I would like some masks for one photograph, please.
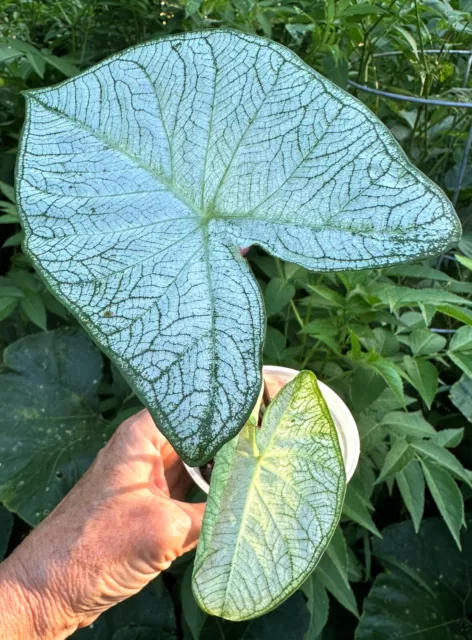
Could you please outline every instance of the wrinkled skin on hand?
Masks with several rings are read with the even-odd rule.
[[[67,628],[82,627],[90,624],[105,610],[139,591],[161,571],[169,567],[173,560],[197,545],[205,505],[182,502],[191,484],[191,480],[176,453],[156,427],[147,411],[142,411],[121,425],[84,476],[58,506],[23,543],[11,558],[23,567],[24,581],[31,596],[47,599],[47,615],[62,616],[62,626]]]

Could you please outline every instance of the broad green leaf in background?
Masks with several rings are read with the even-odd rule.
[[[472,422],[472,379],[468,376],[464,374],[458,381],[453,384],[450,390],[450,398],[452,402],[467,419],[470,422]]]
[[[275,609],[266,615],[255,619],[247,626],[240,640],[301,640],[309,627],[309,614],[304,597],[301,592],[297,592]],[[216,637],[212,635],[208,640],[212,640]],[[225,640],[229,636],[224,635]]]
[[[199,640],[214,640],[218,639],[225,640],[301,640],[309,628],[310,620],[310,615],[305,598],[301,592],[297,591],[274,610],[253,620],[235,623],[217,617],[205,615],[206,621],[200,633]],[[152,640],[160,640],[160,636],[158,635]]]
[[[418,532],[423,515],[425,498],[425,482],[424,477],[420,463],[415,460],[411,460],[405,468],[396,473],[395,478],[404,503],[412,519],[415,532]]]
[[[176,623],[172,600],[169,593],[165,587],[161,575],[141,591],[135,595],[105,612],[90,626],[76,632],[72,637],[77,640],[176,640]]]
[[[232,620],[249,619],[272,609],[299,587],[315,567],[326,548],[339,520],[345,491],[344,466],[335,427],[313,373],[304,371],[282,389],[266,410],[261,428],[247,426],[239,436],[224,446],[217,456],[193,573],[193,591],[200,606],[208,613]]]
[[[363,614],[355,635],[356,640],[389,640],[404,638],[415,640],[470,640],[471,634],[470,616],[472,609],[470,594],[472,567],[472,538],[471,521],[467,531],[462,534],[462,554],[455,546],[443,522],[438,518],[424,520],[420,531],[417,535],[408,521],[392,525],[382,531],[382,539],[373,541],[374,554],[388,570],[377,577],[364,603]]]
[[[459,533],[464,521],[464,505],[462,495],[456,483],[449,473],[438,466],[423,459],[422,458],[421,462],[427,485],[435,501],[439,511],[444,520],[456,543],[460,547],[460,538]]]
[[[99,352],[81,330],[66,329],[32,335],[13,343],[4,352],[5,371],[0,374],[0,473],[0,501],[30,524],[36,524],[49,513],[77,481],[110,435],[110,426],[99,415],[97,391],[101,376],[102,360]]]
[[[207,615],[198,605],[193,595],[191,587],[191,575],[194,564],[189,564],[183,578],[180,594],[186,633],[183,637],[190,640],[214,640],[218,639],[239,640],[303,640],[318,640],[316,636],[310,635],[310,631],[317,629],[322,629],[326,622],[328,611],[328,597],[322,585],[316,581],[313,573],[304,584],[302,590],[308,600],[305,604],[303,595],[298,591],[280,605],[276,609],[261,617],[250,621],[235,623],[216,617]],[[156,634],[153,640],[160,640],[160,635]]]
[[[25,235],[25,250],[56,295],[66,304],[124,373],[161,428],[187,462],[195,464],[208,459],[237,432],[248,417],[259,392],[264,316],[260,293],[239,248],[257,244],[273,255],[315,271],[376,267],[438,254],[459,240],[460,225],[450,203],[438,187],[411,165],[387,130],[366,107],[321,76],[281,45],[241,32],[210,30],[162,38],[127,50],[54,88],[27,93],[27,116],[19,152],[17,198]]]

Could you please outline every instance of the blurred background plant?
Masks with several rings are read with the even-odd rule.
[[[300,591],[273,613],[247,624],[234,624],[206,616],[196,605],[190,590],[191,556],[182,559],[140,595],[121,605],[75,637],[126,639],[148,638],[325,640],[350,638],[379,640],[410,636],[420,639],[472,638],[472,605],[469,592],[472,537],[463,528],[472,513],[472,426],[472,154],[467,153],[471,140],[472,108],[397,100],[398,95],[450,103],[472,104],[472,0],[395,0],[372,2],[349,0],[193,0],[168,2],[147,0],[34,0],[13,2],[0,0],[0,234],[2,239],[0,286],[0,347],[4,353],[0,385],[0,537],[0,555],[11,550],[75,482],[118,421],[139,408],[139,402],[110,362],[90,345],[68,312],[48,291],[23,254],[13,187],[16,152],[24,114],[22,91],[59,82],[115,52],[139,42],[181,31],[225,27],[267,36],[291,48],[312,67],[361,99],[383,120],[411,160],[454,199],[465,230],[460,246],[435,261],[380,270],[319,275],[279,261],[254,248],[247,254],[264,294],[268,317],[264,362],[298,368],[309,368],[341,394],[355,413],[361,434],[363,457],[348,490],[342,524],[315,572]],[[87,421],[78,421],[71,403],[65,410],[63,420],[45,431],[34,417],[34,407],[52,411],[58,389],[54,372],[78,362],[65,390],[87,405]],[[84,380],[99,380],[93,391],[84,392]],[[394,96],[366,92],[365,87]]]

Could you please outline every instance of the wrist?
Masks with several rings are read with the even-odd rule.
[[[48,569],[42,558],[31,552],[30,545],[24,543],[17,551],[4,561],[0,567],[0,609],[2,613],[0,620],[0,637],[10,640],[62,640],[70,636],[78,628],[78,623],[70,613],[61,598],[59,589],[54,587],[52,573]]]

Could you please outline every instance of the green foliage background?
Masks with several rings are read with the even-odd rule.
[[[269,319],[264,362],[311,370],[340,393],[355,414],[361,434],[362,458],[347,493],[342,523],[320,563],[303,588],[272,613],[248,623],[231,623],[207,616],[195,605],[190,586],[192,556],[183,558],[142,593],[104,615],[93,627],[79,632],[73,637],[128,640],[140,638],[329,640],[336,639],[378,640],[409,637],[420,639],[472,638],[472,604],[469,592],[472,536],[464,526],[472,514],[472,426],[472,156],[467,163],[456,207],[466,231],[459,247],[437,261],[388,269],[320,275],[276,260],[253,248],[248,256],[264,294]],[[96,350],[61,304],[45,288],[21,250],[21,235],[12,187],[17,144],[24,113],[22,91],[57,82],[130,45],[178,31],[226,26],[265,35],[285,44],[331,80],[356,93],[349,80],[396,93],[472,103],[471,79],[466,79],[468,56],[448,54],[448,50],[472,50],[472,0],[395,0],[372,2],[349,0],[192,0],[171,2],[146,0],[0,0],[0,171],[1,207],[0,348],[3,353],[0,379],[0,557],[14,547],[26,532],[46,515],[75,482],[119,422],[140,406],[110,362]],[[358,92],[358,96],[382,119],[415,163],[452,197],[472,117],[472,110],[416,105]]]

